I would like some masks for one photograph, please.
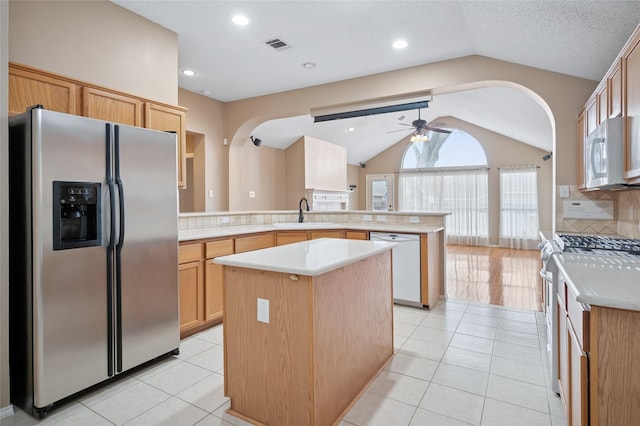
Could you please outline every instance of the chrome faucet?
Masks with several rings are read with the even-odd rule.
[[[303,200],[306,205],[306,211],[310,211],[308,201],[304,196],[300,201],[299,204],[299,215],[298,222],[301,223],[305,220],[304,219],[302,207],[303,202]]]

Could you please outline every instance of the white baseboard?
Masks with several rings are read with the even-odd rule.
[[[0,419],[2,419],[11,416],[15,414],[15,411],[12,405],[11,404],[8,406],[0,408]]]

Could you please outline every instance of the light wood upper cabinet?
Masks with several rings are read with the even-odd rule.
[[[612,69],[608,78],[609,108],[609,118],[617,117],[622,115],[622,110],[623,106],[622,99],[623,99],[622,94],[623,93],[622,80],[621,61],[617,61]]]
[[[577,135],[576,143],[577,167],[577,183],[578,189],[584,189],[586,186],[585,159],[584,153],[585,145],[586,127],[585,112],[583,109],[578,116],[576,133]]]
[[[585,109],[586,111],[586,134],[587,136],[591,133],[596,129],[598,123],[597,106],[597,97],[593,96],[588,102]]]
[[[596,100],[597,104],[597,125],[601,124],[604,120],[608,118],[609,111],[608,110],[609,103],[608,92],[608,85],[605,80],[597,90]]]
[[[625,138],[625,151],[624,177],[635,182],[640,181],[640,73],[640,31],[638,31],[625,50],[622,57],[623,79],[624,95],[623,100],[624,104],[623,113],[626,118]]]
[[[142,126],[142,102],[138,99],[117,94],[110,92],[88,87],[82,87],[82,94],[83,99],[82,112],[84,116],[112,122],[134,126]]]
[[[163,131],[175,132],[177,136],[177,151],[178,187],[182,189],[186,189],[186,131],[185,122],[186,114],[184,109],[177,107],[172,107],[146,102],[144,109],[144,122],[146,128]]]
[[[76,114],[76,84],[62,79],[60,79],[23,68],[12,64],[9,68],[8,78],[9,90],[9,94],[8,111],[10,116],[23,113],[30,107],[38,104],[43,105],[44,109],[72,114]]]

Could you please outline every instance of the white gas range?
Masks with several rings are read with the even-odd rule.
[[[579,255],[587,258],[595,256],[599,258],[608,257],[614,259],[626,259],[640,265],[640,240],[607,236],[564,234],[556,234],[550,240],[541,234],[543,241],[540,245],[541,251],[542,268],[540,274],[545,283],[545,315],[547,327],[547,346],[550,362],[551,383],[554,392],[559,393],[557,381],[558,373],[558,348],[557,305],[556,300],[558,289],[558,270],[554,257],[563,254]]]

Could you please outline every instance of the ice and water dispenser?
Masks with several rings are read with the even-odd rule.
[[[84,247],[97,246],[102,245],[101,206],[101,183],[69,182],[53,181],[53,250],[59,250]]]

